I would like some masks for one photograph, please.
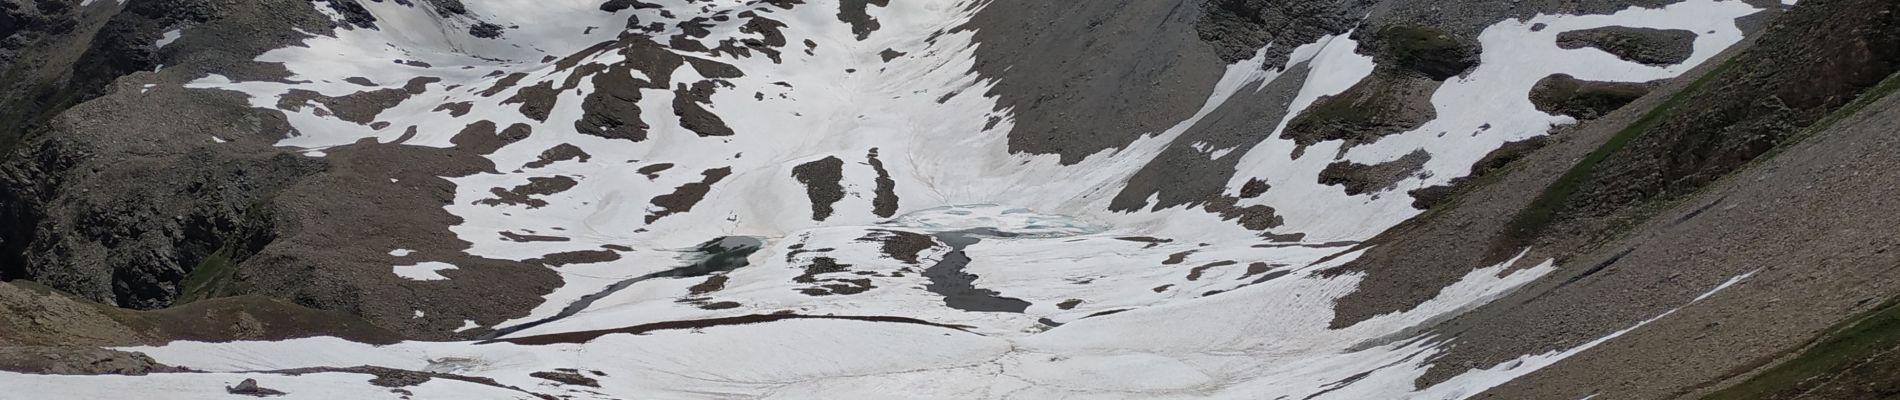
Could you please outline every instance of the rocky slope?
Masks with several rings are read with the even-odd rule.
[[[1900,19],[1886,0],[1296,1],[1205,0],[1056,2],[806,0],[507,1],[399,0],[0,0],[0,151],[0,303],[20,317],[0,321],[0,371],[0,382],[48,398],[101,396],[141,388],[174,397],[269,393],[320,398],[636,398],[897,396],[927,398],[1850,398],[1881,392],[1889,338],[1891,143]]]

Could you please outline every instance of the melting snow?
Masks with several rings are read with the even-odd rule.
[[[1314,176],[1333,161],[1342,141],[1323,142],[1310,147],[1300,159],[1289,158],[1295,146],[1291,139],[1279,139],[1279,131],[1244,155],[1228,190],[1235,193],[1252,177],[1273,177],[1274,188],[1258,199],[1241,201],[1241,205],[1261,204],[1274,207],[1285,219],[1286,229],[1307,233],[1311,239],[1338,240],[1368,237],[1421,212],[1408,206],[1412,201],[1405,191],[1442,184],[1467,174],[1472,164],[1504,143],[1545,135],[1557,126],[1576,123],[1573,118],[1540,112],[1528,99],[1535,82],[1553,74],[1564,73],[1583,80],[1618,82],[1642,82],[1678,76],[1743,39],[1734,19],[1760,11],[1745,3],[1737,1],[1690,0],[1655,9],[1631,8],[1609,15],[1539,15],[1528,20],[1508,20],[1491,26],[1480,34],[1481,62],[1473,71],[1445,82],[1431,97],[1438,117],[1416,129],[1347,150],[1344,160],[1369,165],[1391,161],[1421,149],[1432,155],[1420,173],[1399,183],[1396,190],[1348,196],[1342,187],[1322,185],[1313,179],[1284,178]],[[1563,49],[1556,44],[1557,34],[1607,26],[1687,30],[1700,33],[1694,43],[1694,52],[1685,63],[1660,67],[1625,61],[1595,48]],[[1371,72],[1370,58],[1352,53],[1352,43],[1339,46],[1328,45],[1313,66],[1314,73],[1290,109],[1302,110],[1319,97],[1344,91]],[[1289,113],[1282,129],[1296,113]],[[1535,31],[1532,26],[1548,25]]]
[[[395,2],[366,2],[380,29],[342,30],[262,55],[258,61],[283,63],[294,75],[280,82],[240,82],[210,74],[185,86],[243,91],[255,107],[276,109],[280,96],[295,88],[337,97],[365,90],[347,78],[396,83],[424,75],[442,79],[377,117],[394,125],[419,128],[399,145],[443,148],[468,123],[526,124],[534,133],[489,155],[498,171],[451,178],[457,197],[446,210],[467,222],[450,228],[474,256],[517,261],[611,245],[638,248],[615,261],[561,266],[562,284],[527,316],[493,326],[506,327],[547,318],[590,295],[586,310],[503,337],[510,338],[791,311],[802,315],[907,317],[953,327],[831,319],[804,319],[603,336],[584,343],[538,345],[408,342],[382,347],[327,338],[214,344],[185,342],[138,348],[163,362],[213,373],[140,377],[30,378],[0,372],[0,382],[23,393],[100,394],[138,386],[175,388],[177,398],[202,396],[245,376],[300,396],[389,397],[352,374],[262,375],[243,371],[362,365],[461,373],[526,388],[549,388],[529,373],[564,367],[604,371],[600,389],[558,391],[577,398],[822,397],[941,398],[1184,397],[1457,398],[1468,396],[1583,350],[1533,356],[1421,389],[1412,385],[1446,344],[1431,338],[1394,336],[1485,303],[1552,271],[1551,261],[1517,260],[1478,269],[1418,308],[1331,330],[1333,301],[1354,291],[1363,276],[1316,274],[1359,257],[1345,247],[1417,214],[1402,191],[1452,180],[1501,143],[1540,135],[1571,120],[1535,111],[1526,97],[1534,81],[1557,72],[1591,80],[1644,81],[1676,76],[1742,38],[1732,19],[1757,11],[1742,2],[1702,0],[1596,16],[1545,15],[1495,24],[1479,37],[1485,55],[1476,70],[1444,83],[1432,100],[1440,117],[1421,128],[1348,150],[1345,160],[1378,164],[1422,148],[1433,155],[1425,171],[1393,191],[1355,197],[1315,179],[1341,143],[1320,143],[1293,160],[1292,141],[1272,138],[1250,149],[1196,149],[1213,158],[1242,155],[1230,191],[1252,178],[1268,177],[1274,188],[1247,203],[1273,206],[1308,242],[1259,247],[1259,234],[1189,205],[1128,213],[1108,212],[1107,202],[1135,171],[1241,90],[1264,90],[1287,67],[1305,65],[1310,70],[1281,125],[1324,96],[1340,94],[1372,73],[1374,62],[1345,34],[1297,46],[1285,65],[1267,66],[1264,54],[1229,66],[1196,115],[1126,146],[1061,166],[1056,157],[1009,153],[1006,138],[1017,116],[986,94],[995,82],[974,75],[973,33],[956,29],[976,12],[970,1],[900,2],[868,10],[883,26],[862,40],[836,16],[839,0],[812,0],[788,10],[744,2],[655,1],[664,8],[600,12],[598,0],[465,2],[471,14],[513,26],[501,41],[467,36],[467,21]],[[663,24],[662,39],[679,33],[678,21],[715,15],[701,44],[756,37],[740,10],[786,22],[782,60],[732,54],[680,53],[732,65],[745,76],[723,78],[706,108],[724,119],[734,137],[703,137],[680,126],[672,90],[642,89],[639,104],[647,140],[608,139],[574,132],[592,79],[560,92],[545,121],[523,116],[508,94],[546,81],[557,86],[580,71],[538,61],[545,56],[565,57],[621,34],[608,28],[577,35],[575,26],[619,26],[630,18]],[[1633,64],[1593,49],[1561,50],[1553,39],[1560,32],[1613,25],[1702,31],[1690,62],[1668,68]],[[276,143],[321,158],[324,149],[369,138],[393,144],[402,132],[347,122],[312,104],[284,114],[301,134]],[[654,278],[612,290],[619,282],[681,267],[688,249],[710,238],[754,236],[767,241],[746,266],[703,276]],[[971,259],[960,271],[973,287],[1030,303],[1022,312],[976,312],[950,308],[922,271],[953,256]],[[844,160],[833,217],[814,222],[805,186],[790,177],[793,166],[830,157]],[[547,207],[478,203],[496,189],[558,174],[578,182],[568,191],[538,196]],[[972,230],[1000,232],[959,250],[930,238],[908,260],[895,257],[878,238]],[[729,170],[691,210],[658,218],[648,200]],[[435,380],[413,389],[419,398],[515,398],[520,392]],[[425,262],[393,268],[405,280],[444,280],[451,263]],[[593,157],[520,169],[557,144],[578,146]],[[895,219],[875,215],[878,179],[888,176],[898,203]],[[522,243],[498,239],[501,232],[557,232],[567,241]],[[706,81],[713,72],[688,63],[670,77],[679,86]],[[503,95],[480,95],[510,74],[526,74]],[[581,63],[621,63],[626,56],[611,51],[582,57]],[[460,117],[433,110],[449,102],[468,102],[471,111]],[[693,288],[717,274],[723,288],[704,293]],[[634,167],[660,163],[672,168],[643,174]],[[887,48],[908,54],[886,62],[878,54]],[[459,332],[481,327],[467,320]]]

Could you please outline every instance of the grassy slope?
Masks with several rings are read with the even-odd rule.
[[[1804,348],[1791,350],[1799,354],[1740,383],[1709,395],[1705,399],[1774,399],[1807,397],[1827,385],[1842,390],[1857,388],[1885,393],[1892,397],[1900,397],[1900,379],[1895,379],[1892,372],[1900,369],[1900,360],[1890,356],[1900,351],[1900,297],[1896,297],[1880,307],[1835,326]],[[1900,89],[1900,73],[1896,73],[1797,136],[1796,140],[1822,132]],[[1854,398],[1880,398],[1874,393],[1856,393]],[[1772,158],[1779,149],[1760,159]]]
[[[1893,397],[1900,389],[1900,380],[1893,379],[1893,372],[1900,369],[1900,360],[1890,356],[1900,350],[1900,301],[1891,301],[1861,317],[1833,328],[1794,358],[1776,365],[1745,381],[1703,398],[1725,400],[1811,398],[1872,398]]]
[[[1534,237],[1555,220],[1557,214],[1576,192],[1580,185],[1592,176],[1599,164],[1615,152],[1622,149],[1643,133],[1648,131],[1676,112],[1678,107],[1716,78],[1721,76],[1735,65],[1735,59],[1731,59],[1694,81],[1617,133],[1575,165],[1551,185],[1513,219],[1509,229],[1508,237],[1525,238]]]

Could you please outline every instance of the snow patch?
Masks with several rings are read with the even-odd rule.
[[[441,271],[458,269],[458,267],[447,263],[437,262],[424,262],[416,265],[400,266],[393,267],[394,273],[399,276],[408,280],[421,281],[447,280],[450,279],[438,273]]]
[[[182,37],[182,28],[175,28],[164,32],[163,32],[160,38],[154,43],[155,47],[161,49],[169,45]]]

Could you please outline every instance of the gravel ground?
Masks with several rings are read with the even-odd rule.
[[[1617,323],[1576,326],[1552,321],[1617,321],[1625,328],[1661,312],[1670,304],[1681,304],[1733,276],[1759,270],[1750,280],[1607,344],[1492,391],[1485,398],[1557,398],[1601,392],[1604,399],[1674,397],[1720,387],[1719,381],[1751,371],[1797,348],[1833,324],[1883,303],[1900,289],[1900,231],[1900,215],[1890,212],[1900,206],[1900,140],[1891,130],[1900,117],[1900,98],[1889,97],[1828,131],[1807,140],[1775,158],[1729,178],[1670,209],[1593,258],[1622,249],[1633,249],[1606,269],[1563,288],[1542,293],[1503,317],[1486,320],[1494,334],[1467,334],[1470,346],[1509,350],[1501,341],[1524,342],[1523,338],[1545,338],[1557,331],[1586,332],[1621,329]]]

